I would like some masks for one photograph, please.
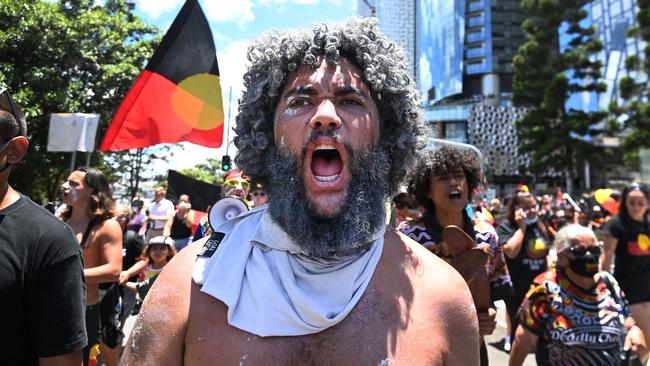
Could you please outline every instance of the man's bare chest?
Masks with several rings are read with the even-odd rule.
[[[385,364],[395,355],[400,338],[409,336],[405,310],[398,300],[391,301],[378,291],[369,289],[351,313],[340,323],[319,333],[305,336],[279,337],[260,337],[233,327],[227,324],[226,306],[219,301],[206,295],[199,301],[192,300],[196,305],[192,311],[185,340],[185,365],[192,365],[375,365]],[[272,311],[273,305],[268,303],[268,311]]]

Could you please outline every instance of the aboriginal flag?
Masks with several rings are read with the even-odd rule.
[[[171,143],[186,141],[212,148],[220,147],[222,143],[224,117],[219,72],[215,47],[210,28],[197,0],[187,0],[145,68],[127,94],[112,120],[100,146],[101,151],[141,148],[161,143]]]

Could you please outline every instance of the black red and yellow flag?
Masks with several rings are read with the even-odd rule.
[[[145,68],[129,91],[118,109],[105,134],[100,147],[101,151],[141,148],[161,143],[172,143],[184,141],[215,148],[222,145],[224,115],[219,73],[214,41],[206,18],[197,0],[187,0]]]

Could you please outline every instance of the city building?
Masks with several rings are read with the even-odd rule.
[[[628,73],[625,68],[625,61],[628,57],[642,54],[646,44],[642,41],[633,37],[627,37],[627,29],[636,25],[636,15],[637,9],[635,0],[593,0],[583,8],[587,11],[588,16],[582,23],[586,26],[594,26],[597,36],[603,43],[604,49],[596,56],[603,66],[602,71],[602,80],[608,88],[604,93],[586,92],[573,94],[567,102],[566,108],[587,111],[607,110],[611,101],[617,101],[619,105],[626,102],[620,98],[618,88],[620,79],[625,76],[632,76],[639,82],[647,81],[647,76],[643,73]],[[605,157],[605,162],[597,169],[592,169],[587,166],[581,177],[586,187],[611,186],[622,186],[631,179],[638,177],[638,171],[631,171],[623,163],[619,137],[602,136],[593,138],[593,143],[612,152]],[[565,27],[560,28],[560,46],[562,50],[571,39],[564,33]]]
[[[517,141],[513,124],[525,110],[510,107],[510,99],[512,87],[512,59],[518,48],[526,39],[520,26],[525,17],[519,9],[519,0],[358,0],[359,15],[366,16],[376,14],[381,29],[392,39],[405,48],[407,54],[413,53],[412,65],[414,78],[423,98],[425,109],[425,119],[436,126],[438,136],[459,142],[470,143],[483,150],[490,176],[498,183],[513,184],[519,183],[521,179],[520,167],[525,166],[528,160],[516,152]],[[484,134],[496,128],[494,138],[488,140]],[[389,8],[403,13],[390,14]]]
[[[388,38],[394,41],[404,49],[408,63],[409,70],[414,77],[415,73],[415,62],[416,58],[415,49],[416,34],[415,25],[415,0],[358,0],[357,8],[359,16],[375,16],[378,18],[381,30]]]

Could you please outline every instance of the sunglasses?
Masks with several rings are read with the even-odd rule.
[[[235,188],[240,186],[244,189],[248,189],[250,184],[247,180],[238,178],[233,178],[235,179],[230,179],[224,182],[226,186]]]
[[[396,208],[401,210],[402,209],[408,208],[409,209],[417,209],[419,206],[417,202],[415,201],[396,201],[395,204]]]
[[[574,256],[578,258],[586,256],[588,253],[594,256],[600,256],[601,252],[602,252],[601,247],[597,245],[595,246],[589,246],[575,245],[568,248],[569,252],[571,252]]]
[[[19,127],[19,131],[18,136],[22,136],[26,135],[22,121],[24,120],[24,116],[11,97],[9,93],[7,88],[0,87],[0,109],[10,112],[16,121]],[[3,149],[6,146],[2,146]]]
[[[254,196],[258,197],[256,196],[264,197],[266,196],[266,192],[262,191],[256,191],[253,193],[253,197]]]

